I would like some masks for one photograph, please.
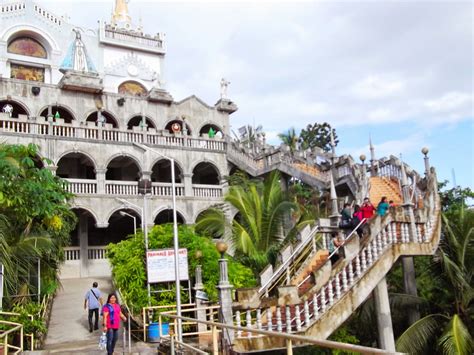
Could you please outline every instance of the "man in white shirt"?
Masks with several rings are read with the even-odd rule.
[[[84,305],[84,309],[88,308],[88,312],[89,332],[91,332],[98,329],[99,315],[99,308],[101,308],[103,304],[103,299],[102,301],[101,293],[98,288],[98,283],[94,282],[91,289],[86,292],[85,296]],[[92,321],[94,314],[95,316],[94,329]]]

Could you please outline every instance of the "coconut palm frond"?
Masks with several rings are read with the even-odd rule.
[[[433,314],[425,317],[412,324],[396,341],[396,349],[401,352],[413,354],[419,354],[426,353],[426,350],[430,344],[434,341],[442,323],[444,323],[449,318],[441,314]]]
[[[473,340],[471,335],[459,316],[456,313],[452,318],[438,342],[439,345],[443,351],[443,354],[448,355],[465,355],[472,354],[473,348]]]
[[[226,227],[230,226],[225,217],[224,212],[220,209],[216,208],[212,208],[205,211],[200,215],[198,219],[195,227],[197,231],[201,231],[210,235],[217,238],[224,236]]]

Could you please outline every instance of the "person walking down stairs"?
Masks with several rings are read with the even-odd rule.
[[[98,288],[98,283],[93,281],[92,288],[87,291],[85,295],[84,304],[84,309],[88,309],[88,314],[89,332],[91,333],[95,330],[99,330],[99,308],[101,308],[103,304],[103,301],[100,290]],[[95,321],[93,325],[93,318],[95,315]]]

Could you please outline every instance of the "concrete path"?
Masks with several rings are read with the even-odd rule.
[[[98,278],[66,279],[61,279],[62,287],[58,292],[54,300],[48,332],[45,343],[44,349],[40,354],[104,354],[107,352],[98,350],[98,341],[102,331],[101,330],[102,319],[100,319],[99,324],[100,329],[90,333],[88,323],[88,311],[83,309],[85,293],[91,288],[94,281],[98,282],[99,289],[102,293],[102,296],[105,302],[109,293],[113,291],[110,278],[96,277]],[[156,353],[156,345],[154,348],[148,344],[140,343],[133,343],[132,353],[137,354],[145,354]],[[116,345],[115,354],[122,354],[123,350],[123,326],[119,333],[119,339]],[[128,348],[124,350],[128,353]]]

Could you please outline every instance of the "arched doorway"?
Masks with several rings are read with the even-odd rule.
[[[96,179],[95,167],[93,161],[87,156],[81,153],[69,153],[64,156],[58,161],[57,166],[56,175],[62,178],[77,179]]]
[[[183,120],[176,119],[171,121],[166,124],[165,129],[167,131],[172,134],[175,133],[186,133],[186,135],[191,135],[191,130],[188,124]],[[186,129],[183,128],[185,127]]]
[[[218,171],[214,165],[210,163],[205,162],[200,162],[193,170],[192,183],[195,184],[220,185],[220,180]]]
[[[115,119],[113,115],[106,111],[96,111],[88,115],[86,121],[89,122],[104,123],[111,124],[113,128],[118,128],[118,124],[116,119]]]
[[[0,112],[6,113],[10,115],[11,118],[18,118],[20,114],[21,115],[28,115],[28,113],[25,107],[17,102],[10,100],[0,100]]]
[[[223,133],[221,129],[216,125],[212,124],[206,124],[200,129],[199,136],[202,136],[211,138],[218,137],[216,138],[221,138],[223,137]]]
[[[127,125],[127,129],[132,131],[133,127],[141,127],[144,125],[143,120],[143,116],[138,115],[133,117],[128,121]],[[156,127],[151,119],[147,117],[145,117],[145,123],[147,128],[156,128]]]
[[[106,180],[132,181],[138,181],[140,177],[140,168],[135,160],[127,156],[119,156],[110,161],[107,167]]]
[[[160,211],[157,215],[154,220],[154,224],[156,225],[161,224],[173,223],[173,210],[171,209],[167,209]],[[186,222],[185,221],[182,215],[177,210],[177,223],[179,224],[183,224]]]
[[[133,210],[129,209],[120,209],[122,210],[115,211],[110,217],[108,221],[109,225],[104,231],[103,240],[100,241],[104,244],[97,244],[100,245],[107,245],[110,243],[117,243],[125,239],[130,236],[134,236],[134,220],[131,216],[135,217],[136,225],[136,229],[141,228],[141,219],[137,212]]]
[[[162,159],[157,162],[153,165],[151,177],[152,182],[157,182],[170,183],[172,182],[171,175],[171,165],[170,161],[166,159]],[[175,171],[175,183],[181,183],[182,172],[180,168],[176,162],[174,163]]]
[[[54,119],[58,118],[63,119],[65,123],[70,123],[75,119],[74,116],[71,111],[63,106],[59,105],[54,105],[49,107],[52,109],[46,108],[40,113],[40,116],[47,118],[49,116],[53,117]]]

